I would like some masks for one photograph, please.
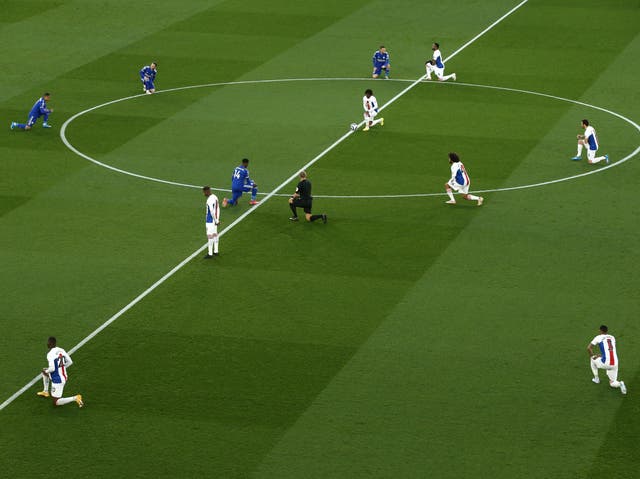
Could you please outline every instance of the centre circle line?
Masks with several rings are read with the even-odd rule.
[[[119,168],[100,161],[86,154],[74,147],[66,137],[66,131],[68,126],[79,117],[98,109],[129,100],[146,96],[145,94],[138,94],[120,98],[91,107],[75,114],[66,120],[60,130],[60,137],[63,144],[75,154],[101,167],[123,174],[149,181],[176,186],[190,188],[201,188],[201,186],[173,181],[136,173]],[[584,102],[544,93],[507,87],[458,82],[454,83],[440,83],[432,82],[432,84],[446,85],[448,87],[460,87],[481,88],[533,95],[574,104],[601,111],[616,117],[626,122],[632,126],[640,133],[640,125],[628,118],[611,110]],[[295,78],[251,80],[212,83],[171,88],[157,91],[155,95],[193,89],[229,86],[294,82],[331,81],[372,81],[368,78],[354,78],[328,77],[326,78]],[[566,177],[529,184],[507,187],[479,190],[473,190],[477,193],[504,192],[539,187],[572,180],[601,172],[620,165],[637,155],[640,151],[640,144],[635,150],[623,158],[608,165],[586,172]],[[318,198],[343,199],[385,199],[439,196],[446,195],[440,191],[435,193],[421,193],[390,195],[313,195]],[[404,79],[390,79],[386,81],[411,83],[416,80]],[[212,187],[215,191],[228,192],[232,190]],[[286,194],[275,194],[271,196],[290,196]],[[260,193],[261,196],[269,193]]]

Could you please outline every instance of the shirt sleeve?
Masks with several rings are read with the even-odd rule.
[[[596,345],[600,343],[603,339],[602,335],[599,335],[595,337],[594,338],[591,342],[592,345]]]

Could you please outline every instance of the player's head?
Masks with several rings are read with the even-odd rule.
[[[150,65],[150,68],[154,70],[158,69],[157,68],[157,64],[156,62],[152,62]]]
[[[439,43],[435,42],[432,45],[432,50],[434,51],[439,49]]]
[[[303,171],[300,171],[299,176],[303,180],[307,178],[307,174],[305,170],[301,170]]]
[[[599,328],[600,332],[602,332],[604,334],[608,333],[608,327],[605,325],[601,325]]]
[[[386,51],[386,49],[384,45],[380,45],[379,50],[381,53],[385,53]]]
[[[459,162],[460,160],[458,154],[454,152],[450,152],[448,155],[449,159],[449,162],[452,163]]]
[[[50,98],[50,94],[49,92],[45,92],[43,95],[43,99],[44,97],[45,101],[48,101]]]
[[[367,89],[365,92],[365,96],[368,98],[372,96],[373,94],[372,90],[371,89]]]
[[[581,122],[581,123],[584,129],[585,128],[589,126],[589,121],[587,119],[583,119]]]
[[[243,159],[242,160],[242,164],[244,167],[248,166],[249,162],[249,159],[245,158]]]
[[[49,349],[56,347],[57,343],[57,341],[55,337],[52,336],[48,338],[47,345]]]
[[[202,190],[204,195],[205,196],[207,197],[211,195],[211,190],[210,186],[203,186]]]

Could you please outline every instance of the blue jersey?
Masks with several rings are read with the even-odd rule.
[[[244,166],[240,165],[234,169],[232,177],[232,191],[242,191],[245,185],[253,185],[254,183],[249,176],[249,171]]]
[[[140,71],[140,77],[143,82],[154,82],[156,75],[157,72],[148,65],[149,66],[144,66]]]
[[[46,106],[46,100],[42,97],[36,101],[31,110],[29,114],[29,118],[30,117],[36,118],[43,115],[48,114],[51,112]]]
[[[374,67],[379,68],[389,65],[389,61],[390,57],[388,52],[381,53],[379,50],[374,53],[372,60],[373,64]]]

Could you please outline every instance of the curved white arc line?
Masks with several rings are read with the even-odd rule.
[[[81,116],[97,109],[128,100],[145,96],[145,94],[138,94],[106,102],[75,114],[62,125],[60,132],[60,136],[65,146],[79,156],[95,164],[119,173],[147,180],[175,186],[191,188],[201,188],[201,186],[161,179],[135,173],[106,164],[91,157],[76,149],[66,138],[66,128],[72,121]],[[446,83],[432,82],[436,84],[481,88],[533,95],[557,100],[598,110],[616,117],[630,124],[640,132],[640,126],[632,120],[618,113],[608,109],[580,101],[544,93],[507,87],[466,83]],[[224,82],[178,87],[160,91],[155,94],[207,87],[244,85],[249,84],[299,82],[306,81],[368,81],[368,78],[331,77],[326,78],[295,78],[239,81],[235,82]],[[562,178],[526,185],[473,191],[478,193],[511,191],[549,185],[588,176],[622,164],[637,155],[640,151],[640,145],[632,153],[621,159],[608,165],[583,173]],[[341,199],[382,199],[441,196],[446,193],[413,193],[415,194],[384,195],[314,195],[318,198]],[[410,82],[410,85],[397,94],[380,108],[380,112],[422,81],[422,76],[419,80],[401,79],[390,79],[397,82]],[[260,196],[289,196],[276,193],[279,189],[275,189],[272,193],[259,193]],[[215,191],[229,192],[230,189],[211,187]],[[338,143],[354,132],[350,130]]]

